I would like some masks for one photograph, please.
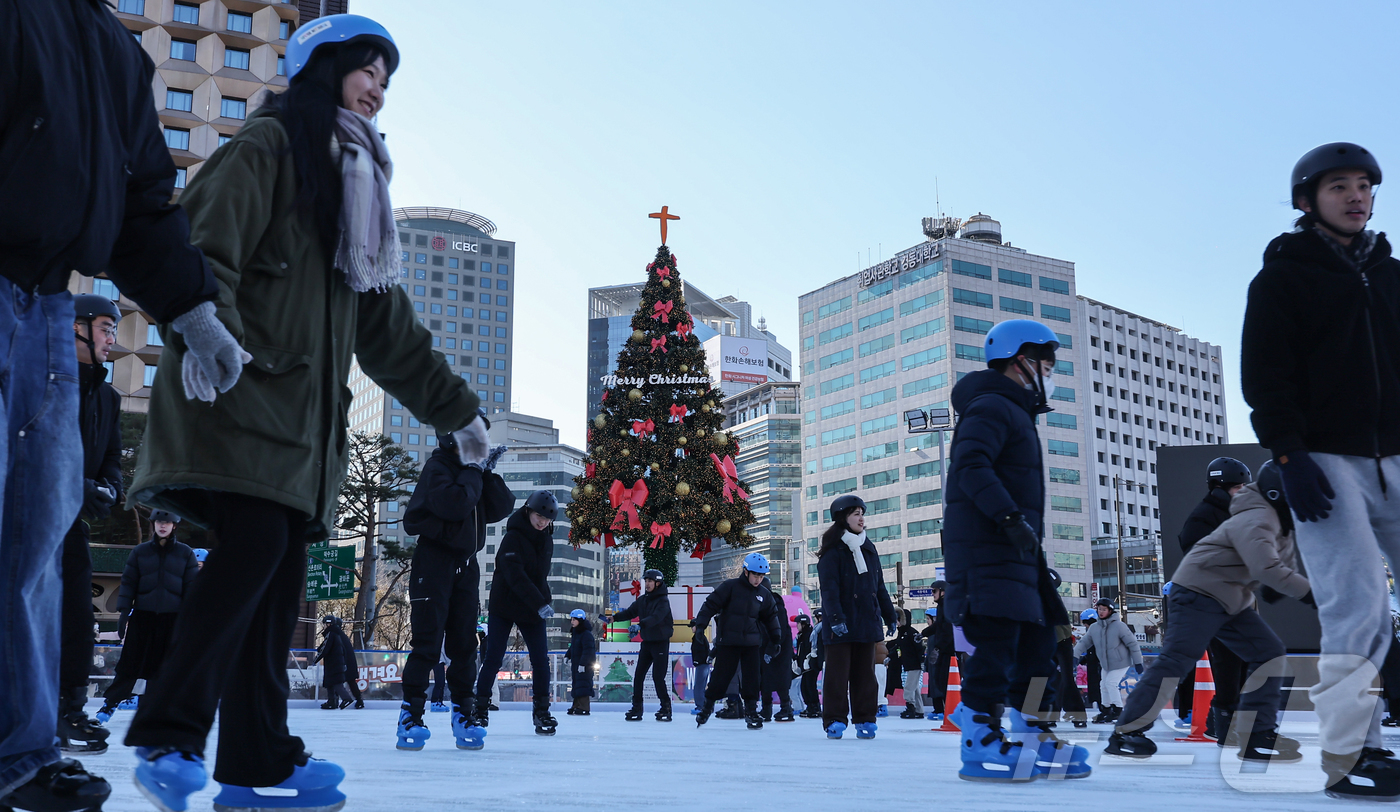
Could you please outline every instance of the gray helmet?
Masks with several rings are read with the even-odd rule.
[[[100,316],[107,316],[120,323],[122,316],[115,302],[103,296],[94,294],[80,294],[73,297],[75,315],[74,321],[90,321]]]
[[[176,524],[181,523],[181,517],[173,512],[157,509],[151,511],[149,518],[151,522],[170,522]]]
[[[1374,187],[1382,183],[1382,171],[1374,155],[1359,145],[1347,142],[1335,142],[1316,147],[1299,159],[1292,172],[1291,185],[1291,201],[1297,209],[1299,195],[1311,200],[1321,173],[1333,170],[1346,169],[1359,169],[1367,172]]]
[[[558,503],[556,497],[549,490],[537,490],[528,497],[525,504],[526,508],[545,517],[551,521],[555,520],[558,510]]]

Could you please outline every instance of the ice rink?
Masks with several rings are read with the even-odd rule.
[[[1062,723],[1059,735],[1089,747],[1096,770],[1086,779],[1008,786],[959,781],[957,734],[930,731],[932,722],[883,718],[875,740],[826,740],[817,720],[800,719],[750,732],[741,721],[713,720],[697,730],[689,705],[676,705],[676,720],[668,724],[652,720],[625,722],[622,705],[595,705],[591,717],[567,717],[557,704],[558,734],[552,738],[535,735],[525,706],[493,713],[484,751],[457,751],[445,712],[426,715],[433,737],[422,752],[398,752],[394,747],[397,712],[390,702],[362,710],[329,711],[299,707],[291,709],[289,725],[315,755],[335,761],[346,769],[347,810],[370,812],[416,812],[452,809],[497,810],[741,809],[802,810],[924,809],[931,803],[955,809],[1026,811],[1065,808],[1087,811],[1172,809],[1205,812],[1267,806],[1271,811],[1358,808],[1322,794],[1315,721],[1310,714],[1290,715],[1283,730],[1304,743],[1304,762],[1262,770],[1242,763],[1213,744],[1175,743],[1161,724],[1152,735],[1162,747],[1157,757],[1145,763],[1100,756],[1108,725],[1077,732]],[[113,783],[114,793],[105,810],[124,812],[153,809],[132,785],[133,751],[119,744],[133,713],[122,710],[111,722],[113,747],[105,754],[80,760]],[[218,787],[212,784],[191,799],[191,810],[209,810]]]

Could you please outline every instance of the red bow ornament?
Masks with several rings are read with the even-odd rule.
[[[631,433],[640,439],[644,439],[650,435],[654,438],[655,425],[653,420],[648,419],[644,421],[640,420],[633,420],[632,423]]]
[[[670,408],[670,416],[667,422],[674,423],[682,423],[689,413],[688,406],[673,404]]]
[[[668,324],[670,323],[670,315],[674,306],[673,301],[669,300],[664,302],[655,302],[653,310],[653,319],[661,321]]]
[[[663,353],[669,352],[666,348],[666,342],[667,344],[666,336],[651,340],[651,348],[650,352],[654,353],[659,347]]]
[[[605,547],[613,547],[617,546],[614,538],[611,533],[604,533],[603,536]]]
[[[690,557],[703,560],[703,557],[711,551],[711,546],[712,540],[706,537],[696,544],[692,552]]]
[[[683,340],[689,336],[693,331],[693,323],[688,317],[687,320],[680,322],[676,328],[676,332],[681,339]]]
[[[659,279],[667,279],[671,276],[672,272],[669,267],[663,265],[655,266],[655,271]]]
[[[626,487],[620,480],[614,480],[609,491],[611,505],[619,510],[611,527],[615,530],[631,529],[638,530],[642,529],[637,510],[645,503],[648,494],[648,490],[644,481],[639,478],[631,488]]]
[[[732,457],[726,456],[722,459],[712,452],[710,456],[717,471],[723,479],[723,495],[728,502],[733,503],[733,494],[737,493],[742,498],[748,501],[749,497],[738,485],[736,468]]]
[[[593,478],[595,476],[596,468],[596,463],[587,463],[585,467],[585,477],[589,479]]]
[[[652,543],[648,546],[653,549],[662,549],[666,538],[669,538],[672,532],[672,528],[670,523],[658,523],[654,521],[651,526],[651,532],[654,537]]]

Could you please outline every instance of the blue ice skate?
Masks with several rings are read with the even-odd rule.
[[[973,781],[1017,783],[1031,781],[1045,773],[1036,767],[1036,754],[1026,751],[1021,742],[1009,739],[995,716],[975,711],[967,704],[963,702],[952,715],[952,722],[960,728],[960,754],[963,764],[958,774],[961,779]]]
[[[118,708],[125,710],[137,710],[139,703],[139,695],[133,695],[119,703]]]
[[[1036,767],[1043,777],[1053,780],[1068,778],[1086,778],[1092,773],[1092,766],[1088,763],[1089,753],[1087,749],[1061,740],[1038,718],[1026,715],[1015,709],[1007,709],[1006,714],[1007,728],[1013,737],[1023,739],[1029,743],[1033,739],[1037,748]]]
[[[476,725],[461,712],[460,707],[452,712],[452,726],[457,748],[464,750],[480,750],[484,748],[484,738],[487,733],[486,729]]]
[[[876,735],[877,727],[876,723],[870,722],[865,723],[859,723],[855,724],[856,730],[857,739],[874,739]]]
[[[846,728],[846,724],[839,722],[832,722],[825,730],[826,734],[829,739],[841,739]]]
[[[97,723],[105,726],[115,714],[117,706],[108,705],[104,703],[103,707],[97,711],[94,717]]]
[[[138,764],[134,776],[134,782],[139,791],[162,812],[185,812],[188,808],[188,796],[202,789],[208,783],[202,757],[166,747],[159,748],[137,747]]]
[[[940,722],[943,720],[943,714],[935,711],[929,711],[926,715],[926,720]]]
[[[877,715],[876,713],[877,718],[884,718],[888,717],[888,707],[885,703],[878,706]]]
[[[331,762],[308,757],[306,764],[295,767],[291,777],[272,787],[246,787],[221,783],[222,791],[214,798],[213,807],[218,812],[267,812],[271,810],[294,810],[298,812],[336,812],[345,806],[346,797],[337,787],[345,777],[344,769]]]
[[[431,735],[429,730],[423,722],[421,710],[414,711],[405,702],[402,706],[397,728],[398,741],[396,745],[396,749],[415,751],[422,750]]]
[[[449,708],[446,702],[437,701],[430,704],[430,712],[448,712]]]

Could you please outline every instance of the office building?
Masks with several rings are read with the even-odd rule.
[[[735,458],[737,477],[746,484],[755,522],[746,529],[756,540],[750,547],[741,549],[722,544],[705,557],[703,564],[703,583],[711,587],[737,574],[744,556],[753,552],[763,553],[770,561],[772,582],[784,588],[802,584],[799,558],[801,545],[794,545],[793,522],[794,503],[801,485],[801,444],[800,385],[794,382],[770,381],[726,397],[722,402],[725,418],[724,428],[736,438],[740,449]]]

